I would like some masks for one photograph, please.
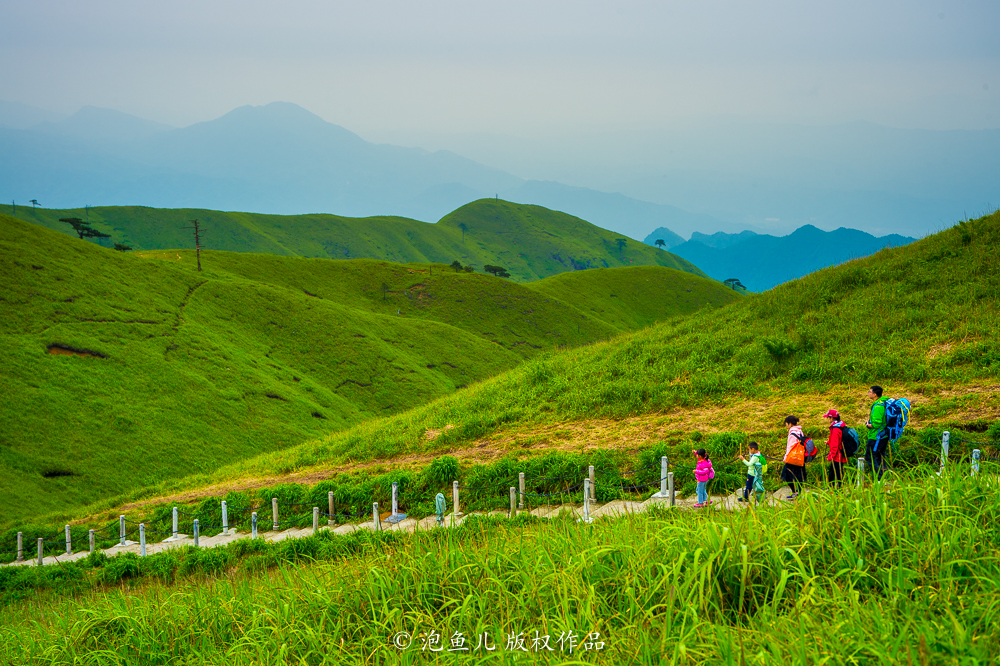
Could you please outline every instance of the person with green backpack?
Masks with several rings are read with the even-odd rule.
[[[882,386],[872,385],[867,396],[874,401],[871,407],[869,419],[865,425],[869,429],[865,457],[866,463],[878,480],[882,479],[884,468],[884,457],[889,446],[889,436],[887,430],[886,405],[887,400],[883,395],[883,390]]]
[[[755,495],[758,505],[762,503],[765,490],[763,484],[763,479],[767,465],[765,456],[760,452],[757,442],[751,441],[748,445],[750,456],[749,460],[740,454],[740,458],[748,468],[747,473],[747,483],[742,497],[737,499],[749,503],[749,498],[751,491]]]

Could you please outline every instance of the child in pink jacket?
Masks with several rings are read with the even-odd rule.
[[[709,480],[713,479],[715,475],[713,467],[705,449],[699,449],[693,451],[697,458],[697,464],[694,473],[697,483],[697,496],[698,502],[693,506],[697,508],[707,507],[711,503],[708,498],[707,489],[707,484]]]

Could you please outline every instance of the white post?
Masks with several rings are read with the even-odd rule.
[[[375,502],[372,507],[373,519],[373,530],[377,531],[381,530],[380,525],[379,506],[377,502]]]
[[[89,538],[89,552],[92,553],[95,551],[96,543],[96,539],[95,530],[91,529],[88,534]]]
[[[126,546],[126,537],[125,516],[120,514],[120,546]]]
[[[669,496],[669,506],[676,506],[676,501],[674,479],[674,472],[668,472],[667,477],[667,481]]]
[[[277,531],[280,526],[279,522],[278,505],[278,498],[272,498],[272,531]]]
[[[950,431],[944,431],[942,438],[942,449],[940,470],[939,475],[945,471],[946,464],[949,453],[950,435]]]
[[[972,453],[972,464],[971,475],[975,476],[979,473],[980,469],[980,463],[981,451],[978,449],[974,449]]]
[[[328,525],[332,527],[335,523],[335,505],[334,492],[329,490],[328,495]]]
[[[865,461],[863,457],[859,457],[857,461],[858,472],[857,481],[857,488],[860,489],[862,485],[862,480],[864,473]]]
[[[397,499],[398,495],[398,482],[392,482],[392,516],[396,516],[398,512],[398,503]]]
[[[257,539],[258,519],[257,512],[252,512],[251,520],[252,524],[252,532],[251,539]]]
[[[199,521],[196,517],[193,521],[193,534],[194,546],[197,547],[199,546],[199,538],[200,534],[199,525]]]
[[[661,485],[660,490],[660,497],[667,497],[667,488],[668,460],[667,456],[661,456],[661,470],[660,481]]]
[[[140,523],[139,528],[140,550],[140,556],[144,558],[147,554],[146,549],[146,545],[145,528],[144,523]]]
[[[526,489],[525,480],[525,476],[524,472],[520,472],[518,479],[518,486],[519,492],[518,509],[525,509],[525,496],[524,494]]]
[[[584,479],[583,496],[583,522],[587,523],[591,522],[590,513],[591,486],[589,477]]]
[[[43,566],[44,550],[44,538],[37,538],[37,562],[38,566]]]
[[[72,555],[71,534],[70,525],[66,524],[64,529],[65,533],[66,551],[66,555]]]
[[[176,540],[178,537],[179,532],[178,521],[178,508],[175,506],[172,511],[172,537]]]
[[[17,532],[17,556],[16,561],[20,562],[24,561],[23,552],[23,532]]]
[[[509,517],[513,519],[516,515],[517,510],[516,501],[516,488],[512,486],[509,489],[510,508]]]
[[[223,531],[223,535],[229,535],[228,520],[228,511],[227,502],[224,500],[222,500],[221,505],[222,519]]]
[[[312,531],[314,535],[318,532],[319,522],[319,510],[318,506],[313,508],[313,512]]]
[[[453,482],[453,516],[457,518],[460,514],[459,493],[459,484],[457,480]]]
[[[596,473],[594,464],[589,466],[590,496],[590,501],[596,501]]]

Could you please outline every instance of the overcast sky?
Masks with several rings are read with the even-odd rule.
[[[505,0],[501,2],[386,0],[339,2],[175,1],[162,2],[1,1],[0,97],[68,114],[85,104],[111,108],[177,126],[215,118],[238,106],[289,100],[362,135],[398,130],[438,132],[481,131],[531,135],[592,130],[661,128],[682,119],[726,116],[815,125],[865,119],[894,126],[939,129],[1000,127],[1000,2],[852,2],[668,2]]]

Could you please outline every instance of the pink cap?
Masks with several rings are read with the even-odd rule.
[[[839,419],[841,414],[835,409],[829,409],[824,416],[824,418],[832,418]]]

